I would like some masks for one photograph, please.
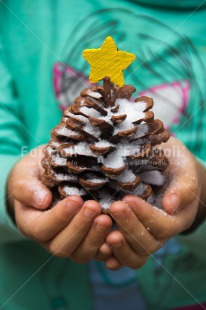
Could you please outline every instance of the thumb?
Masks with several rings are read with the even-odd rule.
[[[176,181],[171,183],[169,187],[165,193],[162,200],[162,204],[164,209],[167,213],[172,214],[177,213],[190,203],[197,198],[198,194],[197,187],[197,183],[194,178],[186,178],[186,176],[179,176]]]
[[[13,188],[13,192],[12,194],[14,198],[25,205],[40,209],[45,209],[51,204],[52,200],[52,194],[50,190],[43,185],[41,181],[37,178],[28,176],[26,179],[17,182]]]
[[[8,196],[11,197],[11,200],[17,200],[27,206],[28,206],[40,209],[45,209],[51,204],[52,200],[52,193],[40,180],[43,170],[43,168],[41,164],[41,160],[43,156],[43,145],[35,149],[30,153],[21,159],[13,168],[9,176],[8,181]]]

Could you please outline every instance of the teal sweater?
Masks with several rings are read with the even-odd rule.
[[[58,105],[64,107],[66,102],[71,102],[84,86],[80,80],[86,81],[90,68],[81,55],[83,49],[101,46],[106,36],[112,35],[119,48],[137,54],[137,59],[125,73],[125,81],[137,87],[137,93],[150,95],[156,99],[155,112],[178,138],[182,140],[187,146],[200,160],[205,161],[206,134],[206,111],[205,107],[206,95],[206,35],[206,6],[197,7],[202,1],[173,1],[167,5],[163,1],[77,0],[46,1],[6,0],[0,3],[0,174],[0,309],[13,310],[22,310],[53,309],[90,310],[92,301],[86,265],[78,265],[68,260],[52,257],[38,245],[22,236],[13,224],[6,211],[5,200],[5,191],[8,174],[14,164],[21,158],[21,154],[49,140],[51,129],[60,121],[61,111]],[[176,238],[149,260],[145,266],[137,271],[137,279],[149,309],[166,309],[206,302],[206,243],[205,238],[206,226],[204,222],[196,231],[189,235]],[[66,94],[58,86],[61,79],[68,82],[69,90]],[[53,69],[55,66],[55,88],[58,102],[55,98],[52,81]],[[65,71],[65,66],[58,66],[59,61],[70,68]]]

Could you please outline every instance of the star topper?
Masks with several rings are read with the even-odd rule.
[[[82,54],[83,56],[91,66],[91,70],[90,74],[89,79],[91,83],[95,83],[106,77],[106,76],[110,78],[111,82],[119,86],[124,86],[124,81],[123,70],[127,68],[134,60],[137,57],[133,54],[118,50],[112,37],[108,36],[101,47],[96,49],[88,49],[84,50]]]

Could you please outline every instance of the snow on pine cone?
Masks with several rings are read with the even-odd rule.
[[[95,199],[99,201],[103,209],[108,209],[112,202],[121,198],[127,194],[134,194],[151,201],[157,188],[165,183],[162,171],[166,169],[169,163],[163,151],[153,147],[168,140],[170,134],[164,128],[163,123],[159,120],[154,120],[154,114],[150,110],[153,105],[153,99],[144,96],[131,101],[131,95],[136,89],[130,85],[119,87],[113,85],[108,78],[104,78],[104,85],[84,89],[76,99],[74,104],[66,109],[60,124],[53,129],[51,133],[52,138],[44,150],[45,158],[41,161],[44,168],[43,182],[53,191],[56,202],[70,195],[80,195],[84,199]]]

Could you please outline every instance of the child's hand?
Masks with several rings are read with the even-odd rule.
[[[46,210],[52,201],[52,193],[40,182],[40,177],[43,171],[41,164],[41,160],[43,156],[42,151],[43,147],[36,149],[35,156],[30,154],[26,156],[19,162],[14,167],[9,177],[8,184],[9,209],[16,221],[16,225],[23,234],[29,238],[34,240],[44,247],[55,256],[69,258],[80,263],[84,263],[94,258],[103,260],[111,255],[111,250],[103,243],[112,224],[110,217],[106,215],[101,215],[101,207],[96,201],[88,201],[84,203],[79,196],[72,196],[64,199],[50,210]],[[97,252],[101,246],[101,254]]]
[[[201,181],[197,170],[199,170],[198,165],[193,157],[183,144],[172,137],[168,143],[164,145],[164,149],[170,150],[167,154],[169,158],[170,165],[166,173],[169,183],[166,191],[163,197],[163,207],[165,211],[156,208],[138,197],[132,196],[126,196],[122,202],[115,202],[110,208],[110,213],[118,225],[119,231],[114,231],[109,234],[106,240],[113,251],[113,256],[106,260],[106,266],[111,269],[117,269],[123,266],[128,266],[132,268],[139,268],[145,263],[150,255],[163,246],[166,241],[177,234],[184,231],[191,226],[195,219],[197,211],[201,213],[202,217],[205,218],[206,209],[202,210],[198,209],[200,197],[200,185]]]

